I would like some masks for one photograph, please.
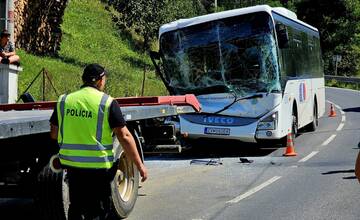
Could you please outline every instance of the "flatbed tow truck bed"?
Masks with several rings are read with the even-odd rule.
[[[58,152],[58,146],[50,138],[49,132],[50,128],[49,120],[57,102],[36,102],[34,103],[6,104],[0,104],[0,148],[2,152],[0,156],[0,197],[31,197],[35,199],[38,209],[38,219],[66,220],[69,202],[68,197],[68,188],[66,178],[66,170],[59,172],[51,168],[50,158]],[[192,113],[200,111],[200,105],[194,95],[178,96],[141,97],[133,98],[116,98],[124,117],[127,122],[127,126],[134,137],[139,153],[142,159],[144,149],[149,150],[158,149],[165,151],[181,150],[181,144],[177,136],[179,132],[175,125],[166,123],[166,117],[176,117],[180,114],[187,113]],[[134,207],[138,195],[139,177],[138,170],[127,157],[118,141],[114,138],[114,147],[116,174],[111,185],[112,196],[113,214],[121,218],[127,217]]]
[[[49,120],[51,115],[56,104],[55,102],[40,102],[36,103],[10,104],[0,105],[0,139],[8,138],[25,135],[48,132],[50,131]],[[170,116],[198,111],[201,109],[195,97],[191,95],[186,95],[184,96],[168,96],[150,97],[128,98],[118,98],[116,99],[121,107],[123,115],[126,121],[133,121],[154,118]],[[25,109],[34,108],[31,110],[25,110]]]

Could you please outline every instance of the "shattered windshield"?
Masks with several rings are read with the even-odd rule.
[[[160,43],[160,47],[165,78],[170,87],[179,94],[189,93],[200,94],[235,92],[240,95],[259,92],[272,92],[281,90],[279,79],[279,71],[272,22],[270,16],[264,12],[250,14],[218,20],[188,27],[165,33],[161,36]]]

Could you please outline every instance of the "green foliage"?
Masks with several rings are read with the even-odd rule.
[[[218,0],[218,6],[222,7],[226,10],[240,8],[253,6],[258,5],[262,5],[266,4],[272,6],[272,7],[276,7],[283,6],[279,0]]]
[[[204,7],[200,4],[198,0],[187,1],[167,0],[113,0],[108,3],[113,6],[119,13],[116,18],[118,26],[122,29],[128,28],[135,30],[136,33],[143,37],[143,51],[149,50],[151,43],[151,41],[157,38],[159,27],[163,24],[181,18],[195,16],[205,12]]]
[[[122,35],[115,26],[112,21],[111,14],[104,9],[104,5],[99,0],[71,0],[68,5],[65,12],[64,21],[62,25],[63,37],[58,58],[39,57],[28,54],[21,50],[16,51],[20,54],[23,71],[19,76],[19,94],[24,91],[37,74],[44,68],[48,69],[56,88],[60,94],[78,89],[81,85],[81,74],[85,65],[91,63],[98,63],[104,66],[110,74],[107,83],[106,91],[111,95],[115,97],[139,95],[141,91],[143,68],[144,64],[150,66],[151,62],[148,57],[133,50],[132,46],[133,42]],[[145,91],[144,95],[163,95],[167,93],[165,88],[153,71],[148,71],[146,80]],[[42,86],[40,77],[30,89],[30,93],[34,95],[37,100],[42,99]],[[49,100],[55,100],[58,96],[47,86],[46,98]]]
[[[130,27],[135,30],[135,32],[142,36],[144,39],[144,50],[148,49],[150,45],[150,40],[156,36],[157,30],[159,26],[163,21],[163,17],[159,14],[153,13],[159,9],[157,8],[164,8],[165,2],[161,0],[160,1],[154,0],[141,1],[127,0],[121,0],[119,1],[112,1],[112,4],[117,11],[120,12],[119,17],[118,16],[119,21],[118,25],[121,27]]]
[[[359,90],[360,92],[360,84],[352,83],[338,82],[337,80],[331,79],[333,80],[327,80],[325,84],[327,85],[325,86],[334,87],[345,88],[355,90]]]
[[[333,60],[333,55],[342,55],[342,60],[337,66],[337,72],[341,75],[355,75],[360,72],[360,67],[359,63],[360,57],[360,49],[359,51],[360,43],[359,37],[360,27],[360,2],[357,0],[334,0],[334,1],[318,0],[314,1],[304,0],[296,3],[298,17],[308,23],[318,28],[320,32],[322,49],[323,49],[323,56],[325,63],[325,72],[328,74],[334,72],[335,66]]]

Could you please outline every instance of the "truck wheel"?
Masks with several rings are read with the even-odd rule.
[[[66,171],[59,173],[55,173],[51,170],[49,164],[42,169],[38,176],[38,186],[35,197],[36,204],[39,214],[39,219],[50,220],[66,220],[69,206],[69,196],[68,187],[66,179]],[[116,137],[114,139],[114,145],[115,158],[117,158],[116,164],[116,170],[114,178],[111,184],[112,204],[111,215],[122,218],[126,218],[131,212],[137,199],[139,184],[139,173],[135,165],[126,155]],[[141,145],[137,133],[134,131],[133,135],[139,151],[141,158],[143,158]]]
[[[134,207],[138,195],[139,181],[139,172],[136,167],[134,163],[127,157],[117,139],[118,138],[114,138],[114,142],[115,158],[118,158],[116,163],[117,167],[116,171],[115,176],[111,184],[112,203],[114,213],[112,214],[121,218],[126,218],[130,213]],[[135,132],[134,138],[137,145],[141,147],[139,140]]]
[[[68,188],[66,183],[63,177],[63,172],[59,173],[55,173],[51,171],[49,164],[42,169],[38,176],[38,183],[35,198],[35,202],[39,215],[39,219],[50,220],[48,219],[57,220],[66,220],[66,215],[69,205],[68,192]]]

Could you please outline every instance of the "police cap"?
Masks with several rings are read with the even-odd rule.
[[[102,78],[106,73],[105,68],[98,64],[94,63],[95,64],[90,64],[86,66],[83,72],[82,79],[85,82],[94,82]]]

